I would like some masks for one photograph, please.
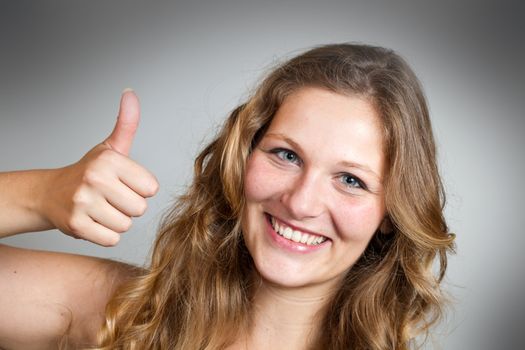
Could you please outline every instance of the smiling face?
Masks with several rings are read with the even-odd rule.
[[[371,104],[364,99],[338,94],[317,88],[303,88],[286,98],[274,117],[267,131],[249,157],[247,162],[244,185],[246,205],[243,217],[243,233],[245,242],[259,273],[265,281],[284,287],[299,287],[322,286],[331,288],[360,257],[385,215],[383,188],[381,182],[385,160],[382,149],[382,136],[378,117]]]

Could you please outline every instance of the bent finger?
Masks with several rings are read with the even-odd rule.
[[[116,181],[116,183],[104,185],[103,190],[104,195],[107,202],[121,213],[129,217],[131,216],[136,217],[143,215],[147,207],[147,203],[145,198],[137,193],[121,181]]]
[[[124,158],[122,161],[122,165],[117,173],[119,179],[136,193],[143,197],[152,197],[157,193],[159,186],[157,179],[151,172],[144,167],[128,158]]]
[[[76,222],[69,226],[69,230],[64,233],[72,235],[76,238],[80,238],[102,246],[109,247],[114,246],[118,243],[120,239],[120,235],[95,221],[90,217],[86,215],[81,218],[76,220]]]
[[[118,210],[109,203],[102,199],[103,203],[97,205],[90,208],[89,212],[87,213],[90,218],[97,223],[110,230],[119,233],[123,233],[129,230],[131,226],[132,222],[131,218]]]

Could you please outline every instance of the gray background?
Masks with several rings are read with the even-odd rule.
[[[524,11],[517,1],[360,1],[211,1],[207,4],[197,1],[156,2],[150,1],[0,1],[0,170],[57,167],[73,162],[111,132],[121,89],[132,86],[141,98],[143,119],[130,156],[157,174],[162,191],[150,201],[147,215],[134,221],[134,226],[116,248],[102,248],[53,232],[27,234],[1,240],[12,245],[103,256],[140,264],[146,260],[162,212],[191,179],[192,160],[229,111],[240,102],[263,73],[275,63],[315,44],[355,41],[392,47],[405,56],[421,79],[427,93],[439,147],[441,168],[448,195],[447,218],[452,230],[457,233],[458,254],[451,259],[445,286],[456,302],[434,338],[441,346],[429,344],[428,348],[459,349],[512,349],[524,346],[525,292],[523,219],[524,130]]]

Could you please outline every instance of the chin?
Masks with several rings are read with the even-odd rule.
[[[259,254],[252,255],[256,271],[263,281],[275,287],[283,289],[295,289],[300,290],[315,287],[326,289],[331,288],[338,279],[337,276],[332,276],[323,271],[320,265],[300,259],[294,256],[288,256],[282,252],[277,251],[268,252]]]

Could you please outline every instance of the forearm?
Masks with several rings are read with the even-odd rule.
[[[77,162],[61,168],[45,170],[35,170],[0,173],[0,238],[18,233],[45,230],[56,228],[72,237],[85,239],[104,246],[112,246],[118,243],[120,234],[130,229],[132,218],[143,215],[147,207],[146,198],[153,196],[158,191],[158,182],[153,174],[127,156],[139,121],[139,106],[137,97],[132,91],[126,91],[122,96],[119,114],[114,130],[106,140],[92,148]]]
[[[20,233],[48,230],[54,228],[53,224],[43,215],[40,209],[45,198],[45,194],[47,190],[46,186],[54,175],[54,170],[30,170],[26,171],[4,172],[0,173],[0,238]]]

